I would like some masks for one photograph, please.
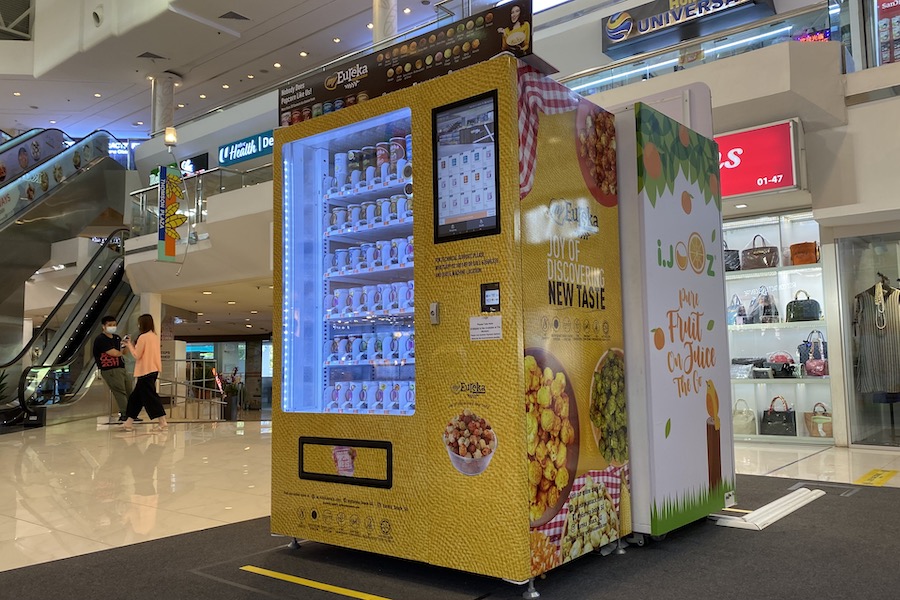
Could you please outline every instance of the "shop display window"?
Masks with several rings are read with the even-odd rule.
[[[827,366],[828,327],[824,310],[824,290],[819,250],[819,229],[810,212],[734,220],[723,225],[723,235],[726,248],[726,292],[729,299],[727,312],[734,406],[733,415],[736,439],[752,439],[826,442],[832,440],[830,379]]]
[[[846,381],[852,443],[869,445],[900,446],[900,425],[894,424],[900,417],[895,404],[900,401],[900,272],[900,234],[840,238],[837,242],[840,295],[843,314],[845,349],[848,363]]]
[[[283,411],[291,412],[409,415],[415,412],[415,363],[411,143],[411,120],[408,108],[286,144],[283,150],[284,187],[283,194]]]

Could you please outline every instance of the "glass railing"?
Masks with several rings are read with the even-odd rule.
[[[6,228],[75,176],[89,169],[99,161],[109,156],[109,141],[115,139],[106,131],[97,131],[77,142],[58,130],[34,130],[9,142],[6,154],[14,154],[18,156],[3,161],[7,166],[3,168],[3,176],[0,180],[0,230]]]
[[[195,225],[205,222],[208,211],[207,203],[210,198],[219,194],[267,182],[273,179],[272,163],[244,171],[219,167],[187,176],[182,179],[182,190],[186,197],[180,204],[179,214],[185,215],[191,231]],[[158,231],[159,223],[158,215],[159,197],[159,186],[151,186],[131,192],[131,236],[147,235]],[[196,238],[192,234],[183,240],[188,243],[196,242]]]
[[[823,3],[774,16],[764,20],[684,42],[670,47],[621,60],[562,79],[561,83],[582,95],[586,96],[666,74],[683,70],[788,41],[815,41],[839,39],[836,26],[832,25],[832,16],[840,9]]]

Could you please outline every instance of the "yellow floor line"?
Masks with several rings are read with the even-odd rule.
[[[883,486],[899,472],[896,470],[873,469],[858,479],[853,482],[858,485],[877,486]]]
[[[753,512],[754,511],[744,509],[732,508],[726,508],[722,510],[733,512],[744,513],[750,514],[749,513]]]
[[[383,597],[319,582],[265,569],[250,565],[240,567],[241,570],[288,582],[356,599],[361,600],[391,600]]]

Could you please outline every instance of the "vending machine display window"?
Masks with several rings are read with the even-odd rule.
[[[410,165],[412,151],[410,110],[403,109],[286,144],[283,149],[283,298],[282,409],[286,412],[398,415],[412,415],[415,411],[415,363],[412,176]]]
[[[495,91],[436,109],[432,113],[434,137],[434,197],[435,205],[434,242],[438,243],[500,233],[498,164],[498,146],[496,126],[497,96]]]

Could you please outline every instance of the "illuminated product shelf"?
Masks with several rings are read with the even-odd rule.
[[[324,236],[326,240],[349,243],[374,242],[383,240],[384,236],[408,232],[412,232],[412,216],[384,222],[368,223],[345,228],[325,231]]]
[[[393,195],[403,194],[406,189],[407,183],[411,185],[411,181],[404,179],[387,181],[386,183],[368,184],[362,184],[354,190],[348,190],[322,195],[325,202],[335,206],[345,206],[349,204],[358,203],[365,201],[372,201]]]
[[[326,320],[331,323],[352,325],[361,324],[366,324],[374,322],[392,323],[398,321],[414,319],[415,314],[415,310],[413,306],[408,308],[402,308],[385,310],[367,311],[359,311],[331,314],[326,317]]]
[[[413,263],[399,263],[401,264],[357,269],[349,269],[333,272],[326,272],[324,275],[327,280],[351,283],[358,281],[370,281],[385,282],[384,275],[391,275],[401,279],[404,278],[411,279],[413,271]]]
[[[751,324],[729,325],[728,330],[734,332],[768,330],[795,329],[820,329],[826,327],[826,321],[822,320],[814,321],[799,321],[789,322],[767,323]]]
[[[381,367],[386,366],[406,366],[415,364],[415,358],[408,358],[404,359],[378,359],[368,360],[364,359],[358,360],[343,360],[325,361],[324,366],[327,368],[342,367],[365,366]]]
[[[736,385],[745,384],[751,384],[755,385],[764,384],[770,385],[785,384],[793,385],[794,384],[830,384],[830,377],[804,377],[798,378],[794,377],[786,378],[742,378],[732,379],[731,383]]]

